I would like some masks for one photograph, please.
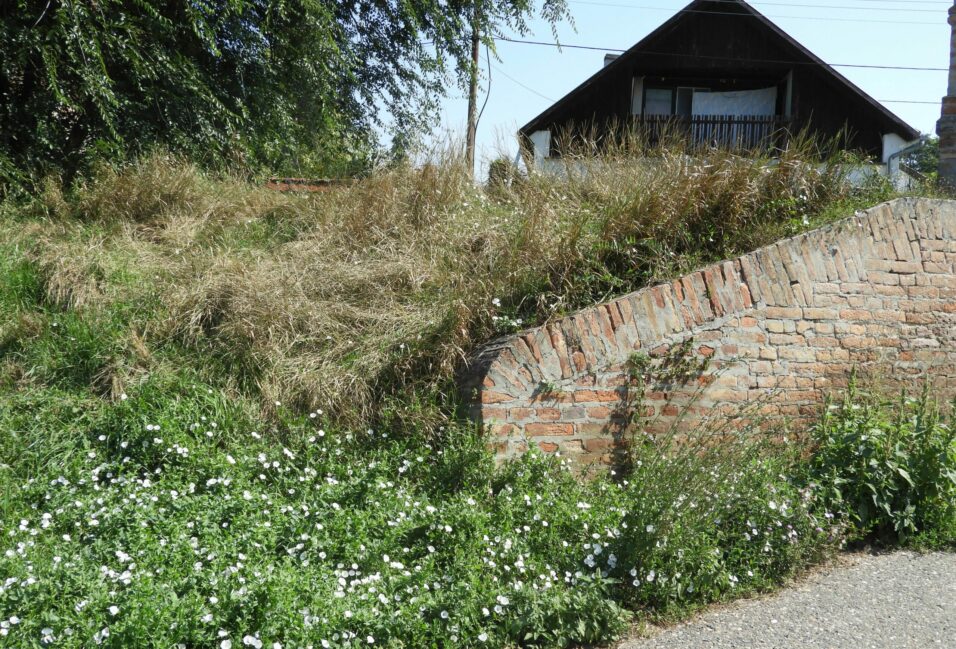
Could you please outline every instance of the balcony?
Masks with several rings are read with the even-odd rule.
[[[692,146],[719,147],[747,150],[777,148],[784,144],[789,136],[792,120],[782,116],[702,115],[687,117],[668,115],[644,115],[634,117],[634,124],[638,131],[642,133],[652,142],[656,142],[663,138],[684,139]]]

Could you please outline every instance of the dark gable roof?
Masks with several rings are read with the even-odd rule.
[[[694,0],[648,35],[601,69],[520,129],[520,133],[528,135],[548,124],[551,119],[573,100],[585,93],[596,82],[626,66],[672,27],[693,13],[725,12],[748,13],[778,36],[784,42],[796,51],[795,64],[814,63],[837,82],[861,98],[894,127],[893,131],[909,140],[919,138],[919,132],[885,107],[794,39],[775,24],[743,0],[721,0],[719,4],[711,0]]]

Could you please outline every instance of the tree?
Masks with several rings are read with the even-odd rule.
[[[563,19],[572,20],[565,0],[544,0],[539,10],[533,0],[472,0],[463,4],[463,9],[466,13],[470,10],[470,51],[468,59],[459,58],[458,68],[463,79],[467,81],[468,93],[468,111],[466,141],[466,163],[469,169],[474,170],[478,114],[477,97],[479,74],[479,56],[481,43],[494,52],[496,38],[503,35],[507,29],[524,36],[530,32],[528,21],[536,13],[551,25],[552,34],[557,42],[556,26]]]
[[[406,140],[430,124],[450,69],[476,83],[478,71],[467,40],[477,24],[483,42],[490,48],[499,25],[524,31],[533,5],[527,0],[450,4],[444,0],[38,0],[15,0],[0,4],[0,181],[52,171],[73,175],[97,158],[120,159],[158,144],[211,165],[233,164],[282,172],[345,174],[369,164],[383,110],[392,116],[396,131]],[[545,0],[542,16],[559,16],[564,0]]]
[[[938,173],[939,157],[939,138],[934,136],[924,134],[920,137],[922,146],[914,152],[904,157],[903,162],[910,168],[928,178],[935,179]]]

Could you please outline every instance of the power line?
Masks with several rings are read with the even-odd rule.
[[[519,86],[535,95],[548,101],[553,103],[557,101],[543,94],[511,76],[500,67],[496,65],[491,66],[500,74]]]
[[[927,101],[905,100],[891,100],[881,99],[877,101],[884,103],[916,104],[933,105],[939,105],[942,103],[939,101]]]
[[[949,68],[943,68],[908,66],[892,66],[861,64],[849,64],[841,63],[823,64],[811,61],[795,61],[764,59],[746,59],[708,55],[699,55],[691,54],[641,50],[642,54],[683,57],[714,60],[723,60],[732,62],[740,61],[781,64],[788,65],[806,65],[854,68],[890,70],[921,71],[948,72]],[[622,53],[628,51],[624,49],[586,45],[562,44],[553,42],[516,39],[497,35],[494,39],[519,44],[608,52],[615,52]]]
[[[944,23],[940,22],[889,20],[821,17],[817,16],[767,15],[763,17],[831,22],[877,23],[919,25],[930,25],[937,26]],[[648,10],[656,10],[672,12],[674,8],[598,2],[587,0],[566,0],[570,3],[586,5]],[[676,13],[692,13],[714,15],[722,15],[755,18],[760,17],[751,13],[733,12],[726,12],[703,10],[683,9]]]
[[[946,12],[942,7],[933,9],[925,8],[907,8],[885,7],[859,6],[814,4],[806,4],[783,2],[777,2],[769,0],[754,0],[753,5],[769,5],[796,8],[812,8],[853,10],[874,11],[897,12],[908,13],[908,12],[931,13],[937,14]],[[711,0],[715,2],[731,4],[737,4],[737,0]],[[897,0],[880,0],[884,2],[892,2]]]

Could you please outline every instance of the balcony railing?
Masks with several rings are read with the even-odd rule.
[[[698,146],[714,146],[745,149],[753,149],[779,147],[783,144],[788,136],[792,121],[787,117],[774,116],[703,115],[688,117],[661,115],[634,116],[635,126],[647,136],[650,141],[657,141],[664,137],[671,137],[689,140],[690,144]]]

